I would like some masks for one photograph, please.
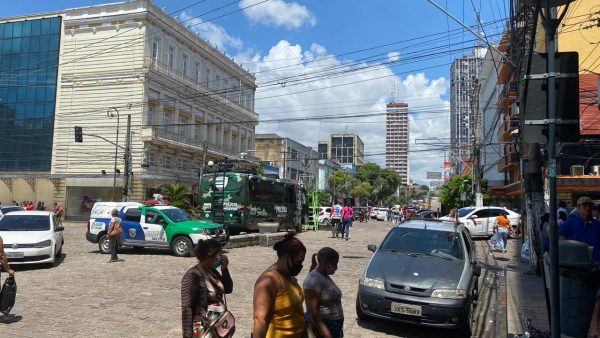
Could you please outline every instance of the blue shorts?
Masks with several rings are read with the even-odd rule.
[[[343,325],[344,319],[343,318],[334,320],[328,319],[322,319],[323,322],[329,330],[333,338],[340,338],[344,337],[343,330]],[[312,323],[312,319],[308,313],[309,312],[305,312],[305,318],[310,324],[314,329],[314,324]],[[315,328],[315,333],[317,336],[317,338],[321,338],[322,337]]]

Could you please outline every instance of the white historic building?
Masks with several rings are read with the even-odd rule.
[[[141,0],[72,9],[29,17],[7,18],[0,21],[25,21],[35,17],[61,17],[60,51],[52,143],[52,159],[49,171],[0,172],[4,184],[0,189],[0,201],[24,200],[66,203],[67,217],[86,217],[90,203],[113,199],[113,174],[117,171],[115,198],[121,200],[125,173],[124,148],[127,136],[131,136],[131,164],[132,176],[129,199],[137,202],[149,197],[160,184],[178,182],[191,187],[197,180],[205,151],[207,160],[236,159],[245,151],[254,148],[254,135],[259,116],[254,112],[255,77],[232,60],[175,19],[149,1]],[[74,142],[74,126],[83,128],[83,143]],[[131,119],[130,135],[126,135],[128,115]],[[110,143],[117,141],[117,131],[119,148]],[[115,148],[117,156],[115,172]]]

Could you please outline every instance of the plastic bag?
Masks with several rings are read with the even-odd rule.
[[[0,312],[5,315],[8,315],[12,309],[15,303],[16,296],[17,290],[17,285],[14,277],[8,277],[4,282],[0,295]]]
[[[529,250],[530,250],[528,237],[527,236],[524,240],[521,250],[521,255],[520,257],[522,262],[527,263],[529,262],[529,254],[530,254]]]

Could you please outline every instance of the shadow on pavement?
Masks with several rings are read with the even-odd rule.
[[[400,337],[420,338],[431,337],[458,338],[464,338],[456,330],[448,329],[438,329],[409,324],[387,321],[374,318],[367,320],[357,320],[358,326],[372,331]]]

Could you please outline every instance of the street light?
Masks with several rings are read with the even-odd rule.
[[[112,201],[115,202],[116,177],[117,173],[117,163],[118,151],[119,129],[119,125],[120,121],[118,109],[114,107],[110,107],[107,111],[107,117],[112,118],[116,117],[117,119],[117,128],[116,133],[115,150],[114,163],[113,184],[112,197]]]

